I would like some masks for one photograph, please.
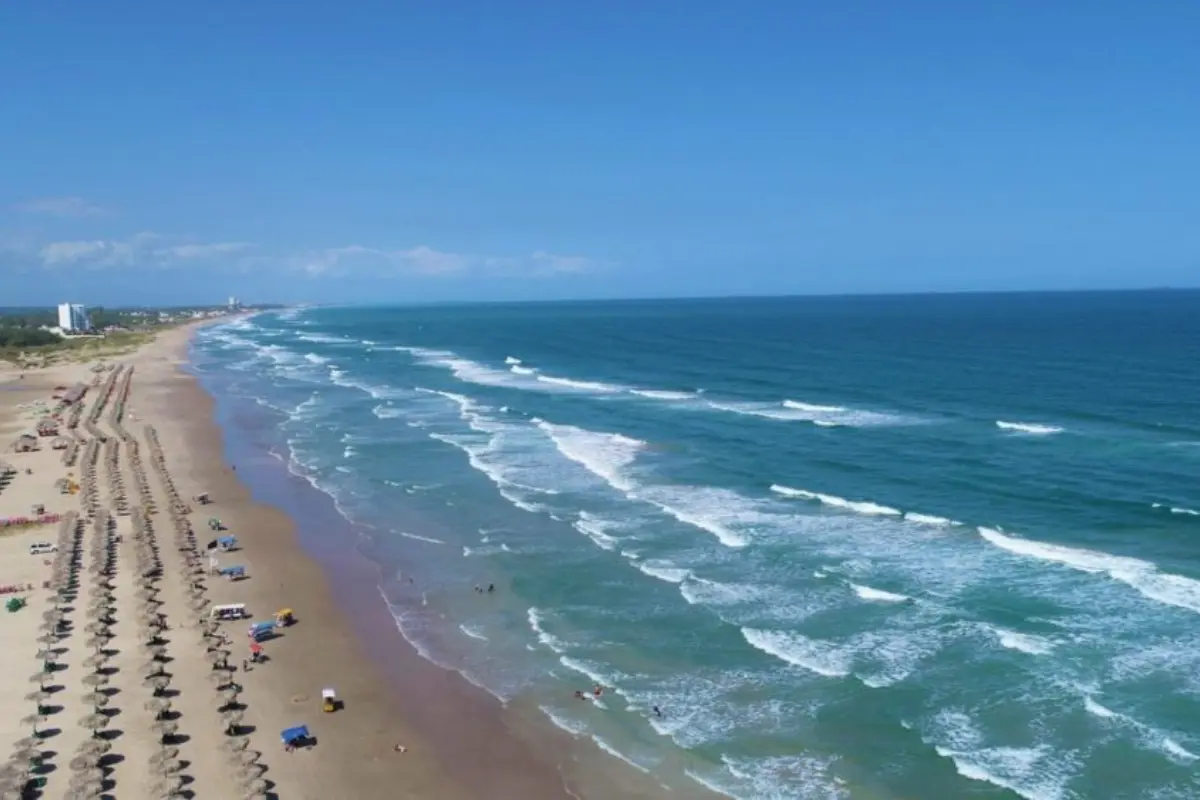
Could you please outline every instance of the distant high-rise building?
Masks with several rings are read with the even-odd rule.
[[[91,330],[91,325],[84,305],[64,303],[58,306],[58,318],[59,328],[65,332],[86,332]]]
[[[228,300],[228,308],[231,310],[235,310],[240,306],[239,302],[236,297],[230,296]]]

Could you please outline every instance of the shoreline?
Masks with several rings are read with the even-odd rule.
[[[325,590],[335,611],[344,616],[406,728],[409,739],[425,741],[432,757],[469,797],[524,798],[655,798],[675,796],[649,774],[638,773],[591,742],[564,731],[543,717],[536,704],[518,696],[507,704],[457,671],[429,659],[399,630],[391,600],[382,592],[381,568],[362,550],[370,529],[345,517],[331,497],[289,468],[286,454],[269,451],[243,434],[254,425],[235,418],[239,410],[211,394],[196,366],[190,333],[181,370],[205,400],[204,418],[215,434],[200,437],[220,443],[217,454],[223,462],[240,466],[235,479],[250,501],[271,508],[292,520],[291,541],[301,557],[310,559],[325,577]],[[720,797],[697,784],[689,797]],[[470,763],[470,770],[463,770],[464,756]],[[448,796],[443,789],[431,796]]]

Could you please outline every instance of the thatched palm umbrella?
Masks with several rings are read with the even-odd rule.
[[[89,638],[86,642],[86,646],[93,649],[98,652],[104,649],[110,639],[102,635],[97,635]]]
[[[152,729],[159,738],[164,741],[167,737],[174,735],[178,730],[178,726],[176,722],[163,720],[165,721],[158,721],[153,724]]]
[[[157,750],[151,755],[149,761],[152,768],[158,764],[178,757],[179,749],[175,747],[165,746]]]
[[[42,619],[47,622],[57,623],[63,620],[64,616],[62,611],[58,609],[48,609],[47,611],[43,612]]]
[[[153,698],[144,704],[144,708],[149,711],[157,717],[160,717],[171,709],[172,706],[170,700],[163,698]]]
[[[104,793],[104,785],[102,781],[95,781],[72,785],[69,789],[65,800],[90,800],[101,797]]]
[[[43,672],[39,672],[29,677],[28,682],[38,684],[40,688],[44,689],[45,681],[51,677],[49,673]]]
[[[183,782],[181,776],[176,775],[165,776],[156,781],[150,790],[153,797],[167,799],[178,796],[182,792]]]
[[[53,645],[59,642],[59,636],[53,633],[45,633],[36,638],[36,643],[47,646]]]
[[[168,758],[158,761],[153,767],[157,774],[164,776],[172,775],[181,771],[183,766],[182,762],[176,758]]]
[[[36,654],[37,660],[45,662],[53,662],[58,655],[56,651],[48,649],[41,649]]]
[[[247,749],[249,744],[249,739],[245,736],[232,736],[222,740],[221,749],[228,753],[238,753]]]
[[[89,669],[96,670],[104,666],[108,661],[108,656],[102,653],[91,655],[84,659],[83,665]]]
[[[83,677],[82,682],[84,685],[94,689],[107,684],[109,679],[106,675],[99,673],[93,673]]]
[[[244,781],[242,787],[247,794],[251,794],[260,795],[264,793],[268,790],[268,785],[266,781],[259,777],[253,777]]]
[[[236,733],[242,722],[244,717],[243,712],[239,710],[227,710],[222,713],[222,723],[227,734],[232,735]]]
[[[251,781],[262,776],[266,770],[266,766],[257,762],[239,764],[236,769],[237,774],[243,785],[247,785]]]
[[[37,690],[27,694],[24,698],[26,702],[32,702],[41,705],[52,697],[50,692],[43,690]]]
[[[82,754],[74,756],[69,763],[70,769],[75,773],[80,773],[97,766],[100,757],[99,754],[89,754],[87,755]]]
[[[220,697],[223,702],[228,705],[236,704],[240,695],[240,688],[235,684],[221,691]]]
[[[109,722],[109,717],[103,714],[95,713],[87,715],[80,720],[80,726],[93,732],[93,736],[98,736],[99,732],[105,728]]]
[[[257,751],[247,749],[231,754],[232,759],[239,765],[248,765],[257,764],[261,754]]]
[[[81,697],[82,701],[90,705],[96,710],[107,705],[110,699],[108,695],[100,692],[90,692]]]
[[[106,741],[98,739],[91,739],[83,742],[79,747],[77,751],[80,756],[94,756],[98,758],[111,750],[111,744]]]
[[[40,764],[41,759],[43,758],[44,752],[40,747],[21,747],[15,749],[10,757],[10,762],[19,766],[32,768]]]
[[[228,651],[210,651],[206,653],[206,657],[214,670],[226,667],[227,663]]]
[[[103,782],[105,778],[105,772],[93,764],[78,770],[73,770],[71,781],[74,785],[81,785],[93,782]]]
[[[47,621],[40,624],[39,631],[46,636],[54,637],[54,641],[57,641],[57,634],[60,628],[60,623],[51,622]]]

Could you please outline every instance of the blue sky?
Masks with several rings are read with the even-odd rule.
[[[43,2],[0,5],[0,303],[207,303],[235,294],[251,301],[384,301],[1200,286],[1200,46],[1200,6],[1191,3],[1045,2],[646,2],[365,2]]]

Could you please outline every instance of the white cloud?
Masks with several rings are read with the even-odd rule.
[[[123,240],[93,240],[53,242],[42,247],[39,252],[42,263],[45,267],[78,266],[94,268],[129,267],[139,266],[166,267],[182,262],[213,260],[248,250],[252,245],[237,242],[171,244],[169,238],[152,232],[143,232]]]
[[[541,250],[524,257],[485,256],[439,251],[427,245],[420,245],[409,249],[389,250],[357,245],[347,245],[303,254],[289,259],[290,266],[313,277],[332,274],[373,274],[382,277],[400,275],[447,276],[458,275],[485,274],[513,277],[542,277],[587,271],[597,264],[583,257],[554,255]]]
[[[63,217],[79,217],[98,216],[107,213],[103,207],[89,202],[80,197],[73,196],[51,197],[30,200],[16,205],[17,210],[27,213],[40,214]]]

